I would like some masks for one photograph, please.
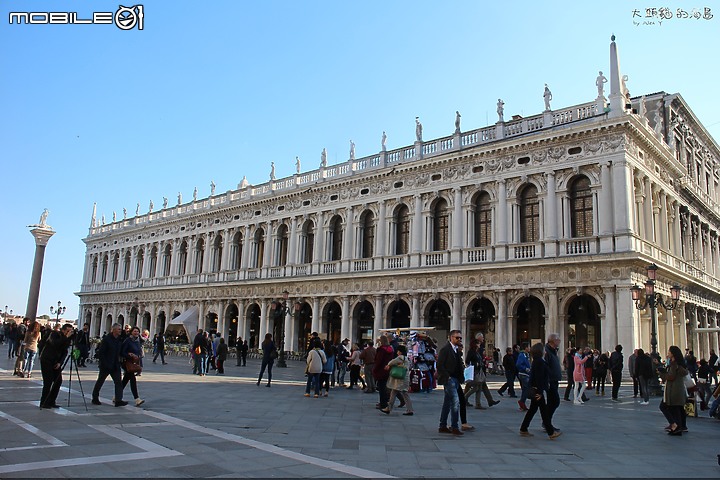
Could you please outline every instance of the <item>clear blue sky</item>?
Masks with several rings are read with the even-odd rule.
[[[85,19],[94,11],[116,11],[119,1],[5,1],[0,2],[0,95],[0,164],[2,168],[0,309],[7,305],[17,314],[25,311],[35,246],[27,225],[37,222],[44,208],[51,210],[47,222],[57,231],[46,251],[38,315],[45,314],[59,299],[69,308],[65,317],[76,318],[85,247],[93,202],[109,224],[114,210],[121,219],[124,206],[133,217],[138,201],[144,214],[151,199],[158,210],[165,195],[175,205],[179,190],[187,201],[197,185],[200,197],[207,197],[211,179],[217,184],[217,193],[235,188],[245,174],[251,184],[265,183],[274,160],[278,178],[294,173],[295,156],[300,156],[304,170],[316,169],[325,146],[330,164],[347,160],[351,138],[359,158],[379,151],[382,131],[388,132],[388,150],[414,142],[414,118],[420,116],[426,139],[452,134],[455,110],[461,111],[463,131],[495,123],[497,98],[505,100],[505,117],[541,113],[544,82],[554,95],[553,109],[593,100],[596,95],[595,79],[599,70],[609,73],[609,35],[617,35],[622,73],[629,75],[628,88],[633,96],[661,91],[681,93],[713,136],[720,140],[719,66],[717,48],[720,43],[720,4],[717,0],[664,2],[672,9],[711,6],[713,19],[671,19],[655,25],[633,25],[646,21],[645,8],[658,7],[657,2],[630,0],[596,2],[480,1],[224,1],[202,2],[146,0],[144,4],[144,30],[123,31],[112,25],[8,25],[9,11],[73,11]]]

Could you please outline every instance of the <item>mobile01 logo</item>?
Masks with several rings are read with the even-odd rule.
[[[82,25],[91,24],[115,24],[120,30],[131,30],[137,27],[138,30],[144,30],[144,5],[136,5],[129,7],[119,5],[118,9],[114,12],[93,12],[91,18],[80,18],[77,12],[9,12],[9,24],[78,24]]]

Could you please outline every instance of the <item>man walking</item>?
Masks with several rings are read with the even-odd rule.
[[[459,350],[462,346],[462,338],[460,330],[451,330],[449,334],[449,342],[439,350],[437,364],[438,384],[444,385],[444,399],[440,417],[439,432],[462,436],[463,434],[459,427],[459,398],[458,391],[463,380],[464,374],[463,362],[461,354]],[[451,418],[451,428],[448,428],[447,424],[448,414]]]
[[[121,331],[122,327],[118,322],[112,325],[110,333],[104,336],[95,352],[98,359],[99,369],[98,377],[93,389],[91,403],[95,405],[101,405],[99,398],[100,391],[108,375],[112,378],[114,385],[114,405],[117,407],[127,405],[127,402],[122,400],[123,394],[123,388],[121,374],[120,356],[122,343],[121,338]]]
[[[551,422],[555,411],[559,406],[560,402],[559,391],[559,383],[561,379],[561,367],[558,352],[560,344],[560,339],[558,333],[550,333],[545,346],[544,358],[548,366],[549,382],[549,386],[547,396],[548,417]]]
[[[372,373],[375,360],[376,350],[372,343],[368,341],[367,345],[360,354],[360,359],[362,360],[364,367],[364,376],[367,387],[364,393],[373,393],[376,391],[375,382]]]
[[[165,361],[165,340],[163,332],[158,332],[154,340],[154,346],[156,351],[153,360],[154,364],[159,354],[163,365],[168,364]]]
[[[503,358],[502,363],[506,379],[506,383],[497,391],[502,396],[507,389],[511,398],[516,398],[514,387],[514,382],[517,371],[516,373],[515,359],[513,355],[513,349],[510,347],[506,347],[506,354]]]
[[[612,402],[620,402],[618,395],[619,389],[621,384],[623,365],[622,345],[617,345],[614,352],[611,355],[609,361],[609,366],[611,371],[612,383]]]

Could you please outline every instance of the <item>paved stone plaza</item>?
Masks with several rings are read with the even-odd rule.
[[[82,386],[87,397],[87,412],[80,395],[77,378],[73,378],[69,409],[67,389],[60,393],[61,410],[38,410],[41,383],[39,370],[34,379],[21,379],[11,375],[13,365],[2,348],[0,380],[0,478],[29,477],[359,477],[518,478],[541,477],[587,478],[592,477],[625,477],[720,478],[718,434],[720,422],[706,418],[688,419],[689,434],[673,438],[663,433],[664,420],[658,409],[658,398],[643,408],[631,395],[631,387],[624,385],[621,391],[622,403],[613,404],[608,397],[591,396],[591,401],[581,407],[562,401],[555,422],[564,435],[551,441],[540,430],[539,414],[531,425],[532,439],[517,435],[522,416],[515,401],[504,397],[499,405],[487,410],[468,409],[469,422],[479,429],[460,437],[436,433],[443,391],[412,394],[416,416],[403,416],[396,410],[388,417],[374,409],[377,397],[357,390],[333,389],[328,398],[304,398],[303,364],[291,361],[287,369],[275,368],[272,388],[254,385],[260,361],[249,359],[247,367],[236,367],[234,359],[229,360],[225,376],[193,376],[186,357],[168,357],[169,365],[153,364],[146,359],[146,369],[138,383],[145,405],[116,408],[111,405],[112,383],[108,381],[102,391],[103,406],[90,405],[90,394],[97,372],[94,366],[81,370]],[[501,378],[491,376],[494,395]],[[128,387],[125,399],[132,400]]]

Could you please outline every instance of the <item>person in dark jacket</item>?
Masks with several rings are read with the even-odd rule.
[[[98,378],[93,389],[92,396],[92,403],[95,405],[101,405],[99,398],[100,391],[108,375],[110,375],[114,383],[115,399],[115,406],[123,406],[128,404],[123,399],[123,388],[121,376],[120,359],[120,353],[122,344],[120,337],[122,328],[119,323],[114,323],[111,328],[111,332],[104,336],[96,350],[95,356],[98,358],[99,371]]]
[[[438,429],[439,433],[449,433],[460,436],[464,434],[459,427],[459,420],[460,400],[458,392],[464,380],[464,370],[462,357],[460,350],[462,347],[462,336],[460,330],[451,330],[448,337],[450,341],[438,351],[437,365],[438,383],[444,386],[444,399],[440,417],[440,421]],[[449,414],[451,418],[451,428],[448,428],[447,421]]]
[[[567,383],[564,395],[564,401],[571,401],[570,395],[574,390],[574,379],[573,375],[574,369],[574,356],[577,349],[571,348],[567,348],[565,356],[563,362],[563,366],[566,372]]]
[[[76,344],[80,352],[80,356],[78,360],[78,367],[86,367],[86,362],[89,357],[90,351],[90,333],[89,335],[90,325],[86,322],[78,333],[76,340]]]
[[[121,348],[120,356],[124,372],[122,382],[123,390],[129,382],[131,387],[131,391],[135,400],[135,405],[140,407],[145,401],[139,397],[137,384],[136,373],[127,370],[125,364],[129,362],[141,364],[141,359],[143,355],[143,351],[140,339],[140,328],[136,326],[131,329],[130,335],[123,341]]]
[[[194,360],[194,364],[193,373],[204,377],[206,373],[206,360],[208,352],[203,330],[199,329],[193,341],[192,348],[192,352]]]
[[[531,405],[526,413],[520,428],[520,435],[526,437],[533,436],[528,430],[530,423],[539,408],[541,415],[544,427],[550,439],[557,438],[562,433],[553,426],[545,400],[545,395],[548,390],[550,383],[550,370],[547,363],[543,357],[544,352],[544,348],[542,344],[538,343],[533,346],[531,350],[532,360],[529,379],[529,397],[531,401]]]
[[[598,358],[595,367],[594,371],[596,376],[595,385],[596,395],[605,395],[604,390],[607,376],[609,360],[608,356],[603,352]],[[637,369],[637,363],[636,366]]]
[[[544,348],[544,359],[548,365],[549,373],[549,386],[547,394],[547,398],[548,416],[551,422],[555,411],[560,406],[559,387],[559,383],[561,379],[562,372],[558,352],[560,344],[560,336],[556,333],[550,333]]]
[[[375,360],[373,367],[373,376],[378,393],[379,401],[375,408],[382,409],[387,409],[389,398],[389,393],[387,389],[387,383],[389,375],[389,371],[385,370],[385,366],[396,356],[386,335],[379,336],[379,345],[376,351]]]
[[[62,384],[62,368],[71,342],[70,338],[75,330],[71,324],[64,324],[60,331],[52,332],[45,345],[41,353],[40,359],[43,384],[40,402],[40,408],[60,408],[56,403],[58,394]]]
[[[640,391],[643,397],[643,401],[640,405],[649,405],[649,397],[648,382],[654,375],[652,362],[652,358],[643,351],[643,349],[638,349],[636,354],[635,365],[635,374],[638,380],[640,388]]]
[[[514,387],[514,383],[516,374],[515,359],[513,355],[513,350],[511,347],[507,347],[505,357],[504,355],[502,363],[506,379],[506,383],[497,391],[502,396],[507,389],[511,398],[516,398]]]
[[[224,375],[224,364],[228,356],[229,350],[228,346],[225,342],[224,338],[220,337],[219,342],[216,353],[217,373],[218,374]]]
[[[272,333],[267,333],[264,340],[261,345],[261,347],[263,354],[261,368],[256,385],[259,386],[261,382],[264,373],[267,367],[267,374],[268,381],[265,387],[270,387],[272,378],[272,368],[274,363],[274,359],[278,357],[277,349],[272,337]]]
[[[609,367],[611,372],[612,384],[612,401],[616,402],[620,402],[618,397],[619,389],[621,384],[623,365],[622,345],[617,345],[614,352],[611,355],[609,361]]]
[[[168,364],[165,360],[165,338],[162,332],[158,332],[153,340],[155,352],[153,359],[153,363],[156,363],[156,359],[160,356],[163,365]]]

